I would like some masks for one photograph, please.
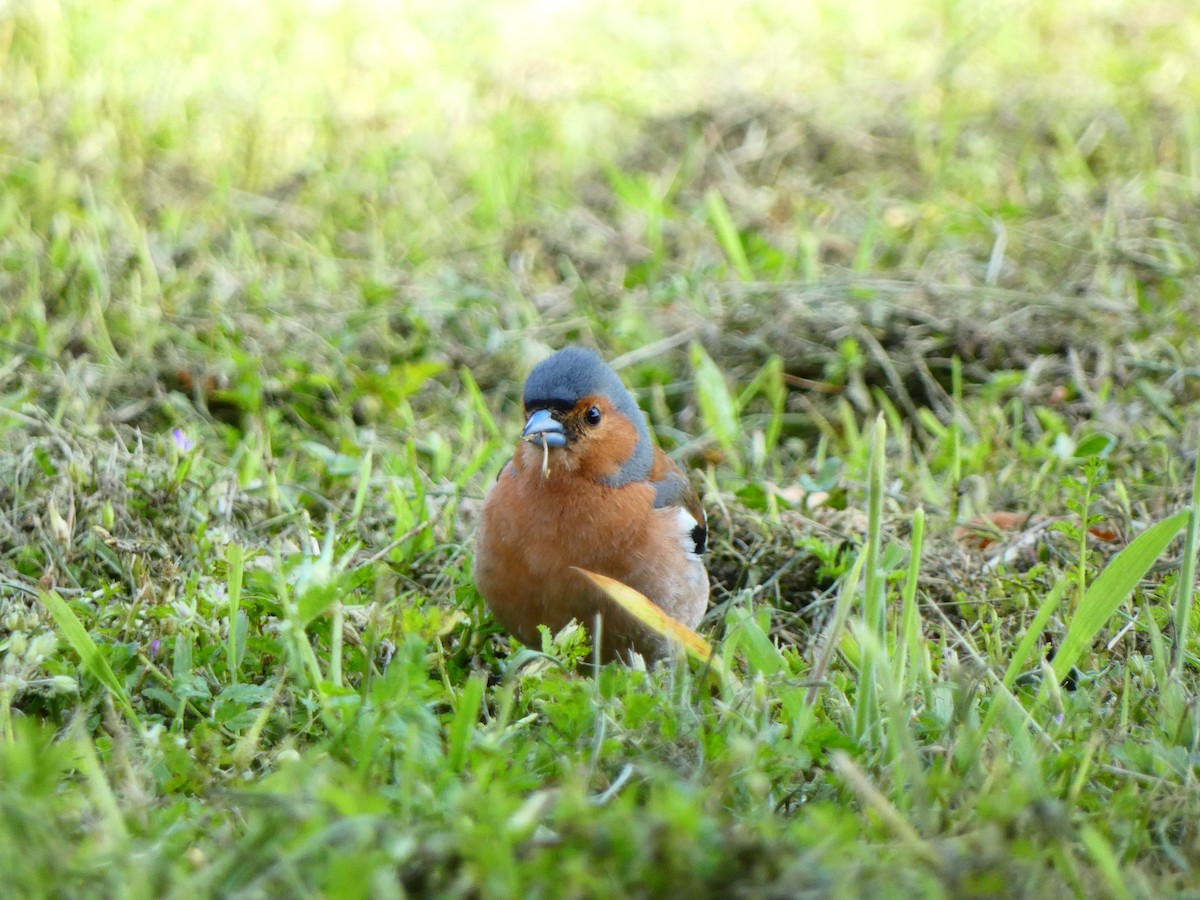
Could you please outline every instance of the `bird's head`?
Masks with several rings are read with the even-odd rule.
[[[526,419],[518,452],[522,470],[527,466],[542,467],[546,471],[589,477],[613,486],[647,479],[653,463],[653,450],[644,415],[615,373],[592,350],[570,347],[559,351],[534,367],[526,382],[523,400]]]

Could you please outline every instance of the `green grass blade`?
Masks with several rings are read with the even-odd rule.
[[[50,613],[63,636],[81,659],[83,667],[102,684],[107,688],[131,722],[140,728],[140,722],[122,685],[115,675],[106,659],[84,626],[63,598],[55,591],[38,590],[39,599]]]
[[[1014,652],[1002,680],[1004,687],[1011,688],[1019,674],[1027,665],[1031,657],[1036,643],[1053,613],[1057,608],[1070,581],[1064,579],[1057,582],[1046,596]]]
[[[240,544],[230,543],[226,551],[227,575],[227,595],[229,619],[227,645],[227,661],[230,683],[237,683],[239,662],[238,653],[238,630],[240,603],[244,570],[244,549]]]
[[[337,603],[333,608],[331,616],[331,625],[329,655],[328,672],[327,676],[330,683],[340,689],[343,685],[343,652],[345,609],[341,603]]]
[[[981,744],[991,730],[998,716],[1012,698],[1009,692],[1019,675],[1027,666],[1033,654],[1036,643],[1059,604],[1071,580],[1061,579],[1054,586],[1044,599],[1013,654],[1002,679],[1000,689],[994,691],[985,717],[979,730],[977,741]]]
[[[738,471],[742,471],[741,457],[738,448],[738,440],[741,433],[735,402],[729,390],[722,372],[699,343],[693,343],[690,352],[691,362],[696,384],[697,401],[703,421]]]
[[[714,187],[705,194],[705,207],[710,221],[716,233],[717,239],[739,278],[744,281],[754,281],[754,275],[742,242],[724,199]]]
[[[1112,847],[1102,834],[1094,826],[1086,825],[1081,829],[1080,836],[1085,848],[1109,887],[1109,896],[1123,900],[1133,896],[1122,874],[1119,861]]]
[[[774,453],[783,427],[783,419],[787,398],[787,389],[784,379],[784,365],[781,357],[772,355],[736,397],[735,408],[740,415],[754,397],[762,395],[770,406],[770,415],[764,433],[764,451],[767,456]]]
[[[459,371],[462,385],[467,395],[469,408],[472,414],[472,421],[477,422],[482,425],[483,429],[490,438],[499,442],[504,442],[504,434],[491,414],[484,395],[469,369],[462,367]]]
[[[812,669],[811,682],[806,699],[810,705],[814,703],[822,680],[830,668],[840,643],[859,584],[865,560],[865,553],[859,553],[854,560],[849,571],[842,577],[834,610],[833,620],[828,629],[821,652]]]
[[[129,835],[119,801],[105,773],[91,736],[84,735],[76,739],[78,766],[84,775],[95,806],[103,819],[105,828],[117,841],[122,843],[128,840]]]
[[[458,698],[458,704],[447,735],[448,751],[448,765],[451,770],[457,772],[461,771],[465,762],[471,736],[478,720],[484,694],[485,678],[476,673],[467,680]]]
[[[1066,638],[1051,662],[1056,678],[1062,679],[1090,645],[1092,640],[1187,522],[1190,512],[1184,510],[1150,527],[1113,558],[1087,590],[1069,625]]]
[[[920,618],[916,600],[922,554],[925,516],[924,509],[919,507],[913,512],[909,564],[902,594],[901,614],[896,643],[897,654],[894,662],[893,679],[908,691],[914,689],[916,678],[910,678],[910,666],[915,667],[922,658]],[[930,679],[929,673],[922,668],[921,685],[927,685]]]
[[[871,441],[871,454],[868,466],[868,533],[864,553],[865,557],[863,618],[865,632],[871,635],[874,640],[861,643],[862,659],[859,674],[859,686],[855,704],[856,712],[855,723],[858,739],[864,740],[870,735],[877,746],[882,738],[882,723],[880,715],[876,670],[886,665],[886,627],[885,580],[879,564],[882,533],[882,502],[885,482],[886,424],[881,414],[876,419]]]
[[[373,450],[369,446],[364,454],[360,467],[358,483],[352,510],[350,528],[355,527],[360,520],[369,491],[373,462]]]
[[[882,505],[885,486],[886,424],[881,414],[876,420],[872,434],[871,453],[868,469],[868,526],[865,579],[864,614],[867,626],[884,647],[886,639],[886,613],[884,576],[879,567],[882,533]]]
[[[733,639],[745,655],[746,660],[752,671],[759,671],[768,676],[776,674],[787,667],[779,650],[764,631],[751,611],[743,606],[735,606],[730,608],[726,618],[727,640]]]
[[[1176,597],[1174,643],[1172,653],[1172,675],[1177,679],[1182,675],[1184,658],[1186,653],[1191,612],[1194,602],[1196,558],[1200,536],[1200,459],[1197,460],[1194,473],[1191,504],[1188,511],[1188,521]]]

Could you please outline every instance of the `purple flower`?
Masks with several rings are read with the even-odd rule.
[[[172,433],[172,438],[175,445],[178,450],[184,453],[191,451],[195,446],[195,442],[188,437],[182,428],[176,428]]]
[[[161,639],[154,639],[150,645],[150,657],[152,660],[156,660],[160,651],[161,645]]]

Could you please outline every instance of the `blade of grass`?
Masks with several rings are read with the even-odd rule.
[[[909,565],[902,594],[902,609],[896,643],[897,655],[894,664],[894,678],[898,685],[902,685],[906,693],[914,691],[916,679],[910,677],[910,664],[915,672],[918,662],[922,660],[920,618],[916,598],[920,569],[925,517],[923,508],[918,507],[913,514]],[[919,671],[922,688],[927,689],[931,680],[931,674],[922,666]]]
[[[1002,678],[1002,684],[1007,688],[1011,688],[1020,673],[1027,665],[1032,655],[1035,644],[1058,605],[1070,581],[1065,579],[1058,581],[1044,599],[1033,619],[1018,645]]]
[[[830,754],[832,767],[858,797],[863,807],[874,811],[887,829],[914,855],[934,865],[941,863],[939,857],[921,838],[914,828],[873,784],[845,751],[837,749]]]
[[[885,584],[879,565],[880,544],[882,532],[882,502],[884,490],[886,423],[881,414],[876,420],[872,435],[870,460],[868,466],[868,532],[864,551],[865,561],[863,618],[865,629],[875,639],[862,645],[858,690],[855,700],[855,721],[856,733],[860,741],[866,740],[870,734],[872,744],[878,746],[882,738],[882,724],[879,713],[878,690],[876,679],[876,668],[886,664],[886,607],[884,602]]]
[[[727,206],[721,194],[714,188],[708,191],[705,196],[705,206],[710,221],[716,233],[717,239],[739,278],[743,281],[754,281],[754,275],[742,242]]]
[[[108,832],[120,842],[125,842],[129,836],[120,804],[104,771],[91,736],[83,735],[77,739],[76,744],[79,752],[78,763],[84,774],[96,807],[102,815]]]
[[[738,648],[745,648],[745,658],[752,671],[757,670],[768,676],[776,674],[787,667],[779,650],[763,630],[754,614],[744,606],[732,606],[726,618],[726,640],[734,640]]]
[[[468,404],[472,414],[468,421],[480,423],[489,437],[503,444],[504,436],[502,431],[495,421],[488,407],[482,391],[468,368],[462,367],[459,371],[462,384],[466,391],[468,399]]]
[[[1069,625],[1066,637],[1051,662],[1056,678],[1061,681],[1090,645],[1091,641],[1184,526],[1189,518],[1190,510],[1184,510],[1148,528],[1113,558],[1086,591]]]
[[[767,457],[774,453],[782,430],[787,396],[787,389],[783,378],[784,370],[782,358],[773,354],[735,399],[735,409],[740,414],[754,397],[762,395],[770,405],[771,411],[764,433],[764,451]]]
[[[1200,459],[1198,459],[1194,471],[1192,496],[1178,582],[1174,623],[1174,645],[1172,651],[1172,675],[1177,681],[1182,675],[1187,645],[1191,611],[1194,601],[1196,561],[1198,545],[1200,538]]]
[[[1081,829],[1080,836],[1086,850],[1107,883],[1111,896],[1115,898],[1129,898],[1133,897],[1121,872],[1119,861],[1110,844],[1098,830],[1090,825],[1086,825]]]
[[[881,717],[887,728],[883,746],[887,767],[904,774],[891,780],[891,800],[905,815],[916,814],[926,826],[933,823],[929,811],[926,769],[911,726],[915,702],[894,668],[884,667],[879,672],[879,693],[881,708]],[[877,642],[869,632],[863,632],[862,643]]]
[[[1168,683],[1168,662],[1169,655],[1166,651],[1164,636],[1153,615],[1149,609],[1145,609],[1142,618],[1145,623],[1150,643],[1150,662],[1154,675],[1156,688],[1161,692]]]
[[[447,735],[447,761],[451,771],[460,772],[464,765],[471,736],[479,717],[485,688],[485,677],[477,673],[469,678],[459,694],[457,707]]]
[[[6,686],[0,689],[0,738],[10,744],[14,743],[16,739],[13,727],[12,710],[12,697],[15,692],[15,687]]]
[[[1001,681],[1002,690],[994,692],[986,715],[979,730],[978,742],[982,743],[991,730],[999,714],[1011,697],[1009,693],[1019,674],[1027,667],[1037,641],[1060,602],[1063,595],[1071,582],[1067,579],[1061,579],[1053,587],[1044,599],[1014,652]]]
[[[373,463],[373,448],[369,447],[364,454],[360,468],[358,481],[349,528],[354,529],[359,521],[368,495]]]
[[[343,648],[345,611],[343,603],[339,602],[334,605],[331,617],[330,646],[329,654],[328,677],[329,682],[339,688],[343,686]]]
[[[263,734],[289,683],[286,672],[279,679],[269,700],[263,705],[254,721],[238,741],[233,749],[232,758],[239,767],[247,767],[259,751]]]
[[[957,524],[960,516],[961,487],[962,482],[961,426],[957,415],[951,419],[948,428],[950,470],[950,522]],[[956,356],[951,356],[951,373],[953,408],[957,410],[962,409],[962,369],[961,360]]]
[[[882,530],[882,504],[884,493],[887,425],[881,414],[876,420],[872,434],[871,453],[868,469],[868,527],[866,553],[864,612],[867,626],[882,643],[886,640],[886,606],[884,600],[885,585],[884,578],[879,566],[879,559]]]
[[[738,446],[740,430],[735,402],[729,391],[724,375],[700,344],[694,342],[689,350],[696,386],[696,394],[702,420],[739,473],[744,471]]]
[[[107,660],[84,626],[63,598],[55,591],[38,590],[39,599],[49,612],[63,635],[79,657],[85,669],[108,689],[129,720],[141,731],[141,724],[122,685],[113,672]]]
[[[857,590],[865,560],[865,553],[858,553],[849,571],[842,580],[834,611],[833,620],[829,627],[821,654],[812,669],[811,684],[805,701],[810,705],[814,704],[820,684],[829,668],[841,640],[841,634],[845,627]]]
[[[239,664],[237,638],[240,603],[244,570],[244,549],[240,544],[230,543],[226,551],[227,573],[227,595],[229,620],[227,646],[227,661],[230,683],[237,683]]]

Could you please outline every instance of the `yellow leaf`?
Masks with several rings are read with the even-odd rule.
[[[572,567],[590,580],[611,599],[653,632],[676,641],[684,647],[689,656],[702,663],[708,663],[712,657],[712,650],[709,644],[694,631],[666,614],[655,604],[636,590],[614,579],[577,567]]]

